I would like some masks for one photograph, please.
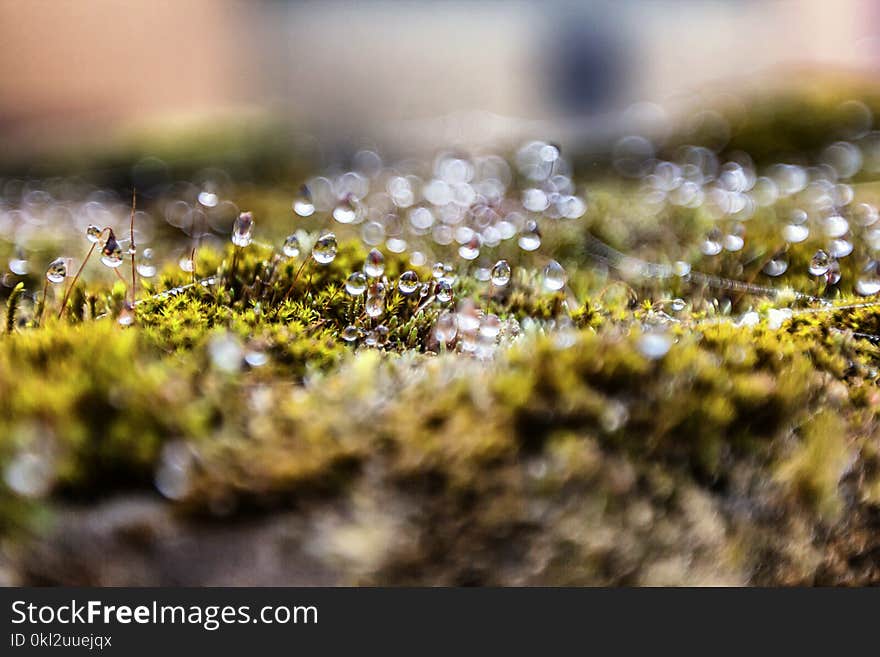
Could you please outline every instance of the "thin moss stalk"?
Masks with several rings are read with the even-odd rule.
[[[12,291],[7,301],[6,324],[6,334],[13,332],[15,324],[15,318],[20,301],[24,291],[24,282],[19,282]]]

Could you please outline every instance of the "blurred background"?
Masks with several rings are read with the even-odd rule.
[[[290,126],[298,146],[319,149],[327,157],[365,143],[391,150],[547,136],[587,146],[632,131],[661,133],[679,113],[769,86],[808,84],[817,70],[848,76],[873,74],[880,62],[880,5],[866,0],[804,1],[695,0],[680,2],[625,0],[614,2],[557,0],[456,2],[225,0],[0,0],[0,131],[7,157],[114,139],[132,129],[223,121],[236,125],[277,119]]]

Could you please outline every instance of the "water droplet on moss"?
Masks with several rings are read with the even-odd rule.
[[[99,227],[91,223],[87,228],[86,233],[87,239],[91,242],[95,243],[100,240],[102,231]]]
[[[442,280],[437,283],[436,290],[436,296],[437,300],[443,303],[451,301],[453,297],[453,290],[452,285],[444,280]]]
[[[567,279],[566,273],[561,265],[556,260],[551,260],[545,267],[543,271],[543,283],[546,290],[555,291],[561,290],[565,286]]]
[[[290,234],[285,240],[282,246],[282,251],[285,256],[289,258],[295,258],[299,256],[300,252],[300,243],[296,235]]]
[[[384,257],[381,252],[376,249],[372,249],[368,254],[364,264],[364,271],[366,275],[372,278],[377,278],[383,275],[385,266]]]
[[[444,311],[438,318],[435,324],[434,330],[435,336],[440,343],[448,343],[455,339],[457,332],[457,326],[455,316],[448,311]]]
[[[242,247],[246,247],[251,243],[252,239],[254,223],[252,212],[242,212],[234,223],[231,236],[231,240],[235,246]]]
[[[831,262],[829,255],[821,249],[816,251],[811,260],[808,267],[809,273],[814,276],[822,276],[828,272]]]
[[[788,263],[786,259],[779,254],[768,261],[764,266],[762,270],[767,276],[776,277],[782,275],[788,269]]]
[[[297,198],[292,205],[294,212],[301,217],[310,217],[315,211],[315,207],[307,198]]]
[[[406,295],[413,294],[419,286],[420,282],[417,274],[413,271],[404,271],[398,280],[398,288],[402,295]]]
[[[491,271],[491,281],[493,285],[500,287],[506,286],[509,282],[511,277],[511,268],[506,260],[499,260],[493,267]]]
[[[326,233],[317,240],[312,250],[312,255],[315,261],[321,264],[329,264],[335,259],[338,247],[336,238],[333,233]]]
[[[523,250],[529,252],[537,250],[541,245],[541,236],[537,222],[529,219],[523,231],[518,238],[518,245]]]
[[[137,271],[140,276],[144,278],[151,278],[155,276],[157,272],[157,267],[153,263],[154,253],[152,248],[145,248],[137,265]]]
[[[372,318],[380,317],[385,312],[385,299],[383,294],[378,294],[374,296],[368,296],[365,306],[365,310],[367,315]]]
[[[172,500],[179,500],[184,498],[190,491],[192,484],[192,472],[195,460],[191,447],[183,441],[178,440],[167,443],[162,447],[154,479],[155,488],[165,497]]]
[[[353,272],[347,279],[345,285],[346,291],[352,296],[357,296],[361,295],[366,291],[367,283],[366,276],[361,272]]]
[[[58,284],[63,282],[67,275],[67,264],[65,258],[57,258],[48,265],[46,272],[46,277],[48,281],[54,284]]]
[[[641,354],[647,358],[653,360],[659,359],[666,355],[671,347],[671,340],[667,335],[659,333],[648,333],[639,338],[637,346]]]
[[[112,231],[111,231],[109,236],[102,249],[102,263],[111,268],[117,268],[123,263],[123,255],[122,250]]]

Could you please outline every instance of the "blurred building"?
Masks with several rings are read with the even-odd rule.
[[[413,2],[334,0],[324,2],[209,0],[0,0],[0,133],[19,144],[105,132],[110,125],[155,117],[251,107],[283,113],[309,130],[330,135],[408,135],[429,127],[482,133],[481,121],[437,119],[464,112],[529,122],[575,116],[613,116],[634,101],[674,102],[718,79],[746,79],[789,63],[859,69],[877,65],[878,12],[868,0],[735,1],[729,0],[588,2],[554,1]]]

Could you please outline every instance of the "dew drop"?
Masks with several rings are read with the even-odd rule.
[[[764,274],[773,277],[781,276],[788,268],[788,263],[786,259],[780,255],[776,255],[765,264],[762,270]]]
[[[530,252],[537,250],[541,245],[542,238],[536,221],[531,220],[526,223],[525,227],[518,239],[518,244],[521,249],[525,251]]]
[[[154,253],[152,248],[145,248],[140,261],[137,265],[137,270],[139,275],[144,278],[151,278],[155,276],[157,272],[157,268],[153,262]]]
[[[388,343],[389,331],[388,327],[384,325],[380,325],[375,328],[375,346],[379,347],[383,347]]]
[[[827,273],[831,264],[831,260],[828,254],[824,251],[820,249],[813,256],[809,264],[808,270],[811,275],[816,276],[821,276]]]
[[[806,240],[809,236],[809,229],[806,225],[792,224],[788,224],[783,228],[782,235],[786,242],[791,243],[800,243]]]
[[[123,306],[117,318],[117,322],[122,326],[126,327],[131,325],[134,323],[135,317],[134,308],[130,302],[126,301]]]
[[[841,277],[841,273],[840,266],[838,260],[832,259],[829,266],[828,270],[825,275],[826,280],[827,284],[832,285],[836,285],[840,281]]]
[[[334,233],[326,233],[316,241],[312,250],[312,255],[315,261],[321,264],[329,264],[335,259],[337,252],[337,241]]]
[[[184,498],[190,491],[192,484],[192,474],[195,458],[191,448],[183,441],[177,440],[165,444],[162,449],[154,478],[154,483],[158,491],[165,497],[172,500],[179,500]]]
[[[706,256],[714,256],[719,254],[723,249],[719,231],[717,229],[713,229],[701,243],[700,248],[701,253]]]
[[[855,285],[855,292],[861,296],[873,296],[880,292],[880,279],[874,277],[869,278],[862,278],[858,279]]]
[[[332,214],[334,219],[341,224],[350,224],[356,222],[359,213],[358,203],[354,196],[349,195],[338,204],[334,209]]]
[[[123,263],[123,255],[122,250],[112,231],[111,231],[102,249],[102,263],[111,268],[117,268]]]
[[[102,231],[97,225],[91,224],[87,227],[86,233],[87,239],[91,242],[95,243],[100,241]]]
[[[312,215],[315,211],[315,207],[313,203],[306,198],[297,198],[293,203],[292,208],[297,215],[304,218]]]
[[[866,203],[859,203],[852,210],[852,218],[859,226],[867,227],[872,225],[877,222],[880,215],[875,207]]]
[[[498,336],[501,330],[501,321],[495,314],[487,314],[480,320],[479,333],[483,336],[493,339]]]
[[[67,264],[65,258],[57,258],[48,265],[46,272],[46,277],[48,281],[54,284],[58,284],[63,282],[67,275]]]
[[[372,318],[376,318],[382,316],[385,311],[385,299],[384,294],[376,294],[378,295],[368,296],[365,306],[365,310],[367,315]]]
[[[443,262],[438,262],[433,265],[432,270],[432,277],[436,280],[440,280],[444,275],[445,270],[445,266]]]
[[[641,354],[647,358],[653,360],[659,359],[666,355],[671,347],[671,341],[669,337],[660,333],[647,333],[638,340],[637,346]]]
[[[451,301],[453,297],[453,292],[452,285],[444,280],[442,280],[437,283],[436,290],[436,296],[437,300],[443,303]]]
[[[686,306],[686,302],[680,298],[676,298],[671,301],[670,306],[673,311],[677,313],[683,311]]]
[[[367,279],[363,272],[354,272],[346,279],[345,287],[348,294],[352,296],[360,296],[366,291],[367,285]]]
[[[398,288],[402,295],[407,295],[411,294],[417,290],[420,284],[420,282],[417,274],[413,271],[408,270],[402,273],[398,280]]]
[[[480,255],[481,240],[478,234],[474,234],[467,242],[459,247],[458,252],[461,258],[470,261],[475,259]]]
[[[282,246],[282,251],[285,256],[289,258],[295,258],[299,256],[301,247],[300,242],[296,235],[290,234],[285,240]]]
[[[359,331],[357,327],[353,325],[349,324],[342,331],[341,335],[342,339],[348,342],[353,342],[357,340],[359,336]]]
[[[178,263],[181,270],[185,272],[190,273],[194,271],[194,262],[188,252],[179,258]]]
[[[689,275],[691,271],[691,265],[684,261],[676,261],[673,266],[673,271],[677,277],[685,277]]]
[[[246,247],[251,243],[252,239],[254,223],[252,212],[242,212],[234,223],[231,236],[231,240],[235,246],[242,247]]]
[[[744,239],[738,235],[729,234],[724,237],[723,245],[725,250],[732,252],[740,251],[744,245]]]
[[[551,260],[545,267],[543,271],[543,284],[546,289],[552,291],[556,291],[560,290],[565,286],[567,279],[566,273],[561,265],[556,260]]]
[[[455,339],[457,332],[457,323],[454,315],[448,311],[444,311],[438,318],[435,324],[434,331],[435,336],[440,343],[448,343]]]
[[[853,244],[849,241],[845,239],[835,239],[830,242],[828,246],[828,252],[831,257],[836,258],[843,258],[851,254],[853,250]]]
[[[267,363],[269,359],[268,355],[264,351],[257,349],[252,349],[245,352],[244,357],[245,362],[252,368],[261,367]]]
[[[221,371],[229,373],[237,372],[240,367],[243,355],[241,346],[238,340],[233,336],[228,334],[213,336],[208,345],[208,350],[211,361],[214,367]]]
[[[502,259],[495,263],[491,271],[491,281],[493,285],[500,287],[506,286],[509,282],[511,277],[511,268],[508,262]]]
[[[826,218],[823,224],[824,233],[829,237],[836,238],[841,237],[847,233],[849,229],[849,225],[845,218],[838,215],[833,215]]]
[[[368,254],[363,267],[365,274],[372,278],[377,278],[383,275],[385,267],[384,257],[381,252],[376,249],[372,249]]]
[[[18,495],[30,498],[42,497],[49,493],[52,484],[53,470],[50,460],[45,456],[30,450],[25,450],[17,454],[9,460],[4,471],[4,480],[9,489]]]

